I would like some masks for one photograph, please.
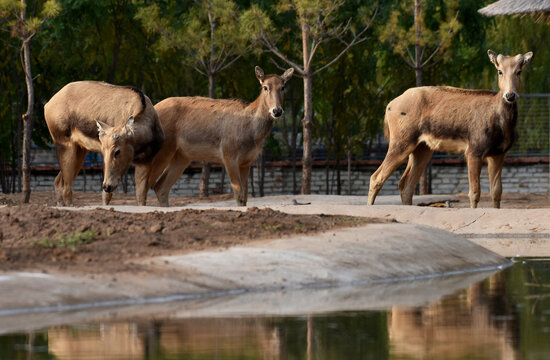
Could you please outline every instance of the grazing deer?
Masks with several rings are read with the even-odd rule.
[[[501,173],[505,155],[516,139],[517,103],[521,70],[531,60],[533,53],[519,54],[515,56],[504,56],[488,50],[489,58],[498,71],[499,92],[483,90],[468,90],[443,86],[434,86],[411,88],[388,104],[385,115],[385,133],[389,140],[389,146],[387,154],[381,165],[371,177],[367,204],[372,206],[378,193],[389,176],[408,158],[408,164],[398,185],[403,205],[411,205],[414,189],[433,152],[438,151],[465,154],[467,162],[470,188],[469,195],[471,207],[476,208],[480,198],[480,173],[484,159],[487,159],[493,207],[500,208],[502,189]]]
[[[61,170],[54,181],[57,205],[72,205],[72,183],[80,171],[88,151],[101,152],[104,160],[104,176],[102,196],[104,206],[108,204],[122,176],[133,162],[135,166],[136,197],[139,205],[145,205],[148,188],[147,184],[151,161],[162,145],[165,136],[157,114],[149,98],[136,88],[111,85],[103,82],[87,81],[80,81],[68,84],[55,94],[45,106],[44,113],[48,128],[55,145]]]
[[[255,74],[261,85],[261,93],[255,101],[250,103],[234,99],[215,99],[199,97],[173,97],[164,100],[155,105],[162,125],[166,134],[166,141],[154,160],[151,172],[150,183],[157,180],[153,187],[161,206],[168,206],[168,198],[170,190],[191,161],[202,161],[223,163],[230,179],[237,204],[244,206],[247,202],[249,168],[262,149],[264,141],[272,129],[274,120],[283,114],[284,85],[292,77],[293,69],[289,69],[282,75],[265,75],[261,67],[255,67]]]

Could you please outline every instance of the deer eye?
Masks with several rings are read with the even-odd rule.
[[[285,90],[285,86],[282,86],[281,90],[284,91]]]
[[[517,76],[520,76],[522,71],[520,70],[518,71],[517,72]]]
[[[503,75],[503,72],[500,70],[498,70],[498,75],[501,76]]]
[[[120,155],[120,149],[116,149],[118,150],[115,150],[114,155],[115,159],[116,158]]]
[[[263,89],[266,91],[268,91],[268,87],[267,86],[263,86]]]

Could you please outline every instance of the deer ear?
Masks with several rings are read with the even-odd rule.
[[[290,68],[286,70],[281,77],[285,83],[291,78],[294,72],[294,68]]]
[[[529,63],[531,60],[533,56],[533,52],[529,52],[523,55],[523,62],[522,66],[523,66]]]
[[[263,70],[263,69],[258,66],[255,67],[255,72],[257,79],[261,82],[259,83],[263,83],[263,81],[265,78],[265,74]]]
[[[128,119],[125,126],[126,132],[127,136],[134,135],[134,128],[135,130],[134,121],[134,117],[131,115]]]
[[[493,51],[489,49],[487,52],[487,53],[489,57],[491,62],[497,67],[498,67],[497,54]]]
[[[111,126],[96,119],[96,124],[98,129],[98,133],[99,137],[101,137],[105,135],[106,130],[107,130],[112,127]]]

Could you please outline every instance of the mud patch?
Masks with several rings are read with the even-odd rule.
[[[342,216],[308,215],[290,215],[268,209],[251,208],[247,211],[186,210],[167,213],[158,212],[139,214],[124,213],[100,209],[76,212],[56,209],[45,205],[30,204],[0,207],[0,270],[34,270],[63,269],[96,273],[133,269],[129,260],[169,254],[179,254],[208,249],[223,248],[268,239],[279,238],[296,234],[309,234],[342,227],[351,227],[385,220],[358,218]],[[74,245],[67,240],[78,239],[80,233],[94,236]]]

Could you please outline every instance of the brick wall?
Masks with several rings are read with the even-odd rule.
[[[549,165],[545,162],[535,164],[505,164],[502,172],[503,182],[503,191],[510,193],[550,193],[550,182]],[[467,168],[465,164],[433,165],[432,178],[433,194],[445,194],[463,192],[468,193],[468,179]],[[289,194],[293,191],[292,172],[291,167],[282,167],[278,166],[266,168],[264,190],[265,195]],[[199,196],[200,168],[191,168],[186,171],[172,189],[171,195]],[[376,165],[353,166],[351,175],[352,195],[367,195],[370,176],[377,169]],[[92,171],[88,170],[86,176],[81,172],[73,184],[73,189],[77,191],[100,192],[103,174],[99,171]],[[32,180],[32,189],[39,190],[53,190],[53,182],[57,173],[53,171],[39,171],[34,174]],[[314,168],[311,189],[314,194],[327,194],[326,168]],[[404,165],[388,179],[380,193],[383,195],[398,194],[397,184],[404,169]],[[222,173],[222,168],[213,168],[211,174],[210,193],[221,193]],[[487,175],[487,166],[484,165],[481,176],[481,188],[484,193],[489,193],[489,183]],[[336,194],[336,172],[331,170],[328,174],[329,178],[328,193]],[[348,194],[347,171],[341,170],[341,194]],[[133,174],[126,177],[127,188],[128,192],[134,192]],[[223,192],[227,193],[232,191],[228,177],[225,174]],[[254,169],[254,192],[258,197],[259,191],[257,176],[257,169]],[[301,175],[301,168],[297,168],[298,192],[300,187]],[[252,185],[249,183],[249,194],[252,195]],[[123,186],[119,185],[118,191],[123,192]]]

